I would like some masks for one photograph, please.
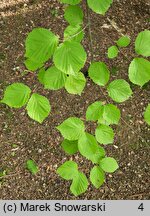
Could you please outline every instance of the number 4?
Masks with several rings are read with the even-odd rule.
[[[143,203],[141,203],[138,208],[139,210],[143,211],[144,209]]]

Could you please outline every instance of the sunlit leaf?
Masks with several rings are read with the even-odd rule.
[[[95,12],[99,14],[105,15],[105,14],[111,5],[111,2],[112,4],[113,0],[87,0],[89,7]]]
[[[130,64],[129,69],[129,78],[131,82],[138,85],[142,87],[142,86],[150,80],[150,62],[147,60],[143,58],[134,58]]]
[[[54,54],[54,60],[53,58],[56,67],[63,72],[67,74],[76,75],[84,65],[86,61],[87,55],[83,47],[80,43],[72,41],[66,41],[60,45],[57,49]]]
[[[108,85],[107,89],[109,96],[115,101],[120,103],[125,101],[129,99],[130,96],[131,98],[132,92],[132,91],[129,84],[124,80],[122,79],[118,79],[113,81]]]
[[[136,53],[142,55],[146,57],[150,56],[150,30],[145,30],[141,32],[140,32],[137,37],[135,43],[135,49]]]
[[[4,93],[4,96],[2,100],[1,99],[1,103],[7,104],[9,106],[15,108],[20,108],[25,105],[28,101],[30,96],[31,91],[29,87],[21,83],[16,83],[9,85],[6,89]]]
[[[90,174],[90,180],[92,183],[97,189],[104,183],[105,177],[104,171],[99,167],[97,166],[95,166],[91,169]]]
[[[30,117],[31,118],[36,121],[40,123],[42,123],[44,120],[49,114],[51,110],[51,107],[49,102],[47,98],[43,96],[36,93],[32,94],[31,98],[30,98],[26,108],[27,110],[27,112]]]
[[[105,86],[109,80],[110,74],[110,73],[105,63],[101,62],[94,62],[90,65],[89,69],[88,74],[89,72],[89,76],[93,81],[93,82],[101,86]]]
[[[103,158],[100,162],[100,167],[106,172],[111,173],[115,171],[119,168],[117,161],[113,158],[111,157],[105,157],[107,158]]]
[[[82,92],[85,86],[86,82],[86,80],[83,73],[79,72],[76,76],[70,75],[68,76],[65,84],[65,88],[68,92],[68,93],[72,94],[76,94],[81,95]]]
[[[60,166],[57,170],[57,172],[60,176],[66,180],[70,180],[73,179],[77,174],[78,176],[78,165],[73,161],[66,161],[65,163]]]
[[[105,144],[104,145],[113,143],[114,139],[114,134],[113,130],[110,126],[104,125],[99,125],[96,129],[95,133],[97,141],[101,144]]]
[[[67,20],[69,24],[73,26],[80,24],[84,23],[83,22],[83,12],[81,8],[78,6],[76,5],[72,6],[73,5],[69,6],[65,9],[65,13],[64,16],[66,20],[66,22]]]
[[[78,140],[80,136],[84,133],[85,127],[83,122],[79,118],[73,117],[69,117],[71,118],[66,119],[63,123],[56,127],[60,132],[65,139],[72,140]]]
[[[88,182],[87,177],[83,174],[85,173],[78,172],[78,173],[73,179],[73,181],[70,188],[71,192],[76,196],[77,196],[83,193],[87,190],[88,186]]]

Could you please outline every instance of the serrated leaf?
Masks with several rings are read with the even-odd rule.
[[[56,50],[54,54],[54,58],[53,59],[56,67],[63,72],[67,74],[73,75],[77,75],[77,74],[84,65],[86,61],[87,55],[83,47],[80,43],[72,41],[65,41],[64,43],[60,44],[60,45]]]
[[[117,57],[118,55],[119,50],[118,50],[117,46],[112,46],[108,48],[108,58],[112,59]]]
[[[88,159],[89,159],[94,155],[95,155],[98,149],[98,144],[94,136],[88,133],[84,133],[79,139],[78,142],[78,148],[80,153]]]
[[[70,75],[67,77],[65,85],[65,89],[69,92],[68,93],[72,94],[76,94],[81,95],[82,92],[85,86],[86,82],[86,80],[83,73],[79,72],[76,76]]]
[[[65,139],[72,140],[78,140],[80,136],[84,133],[85,127],[83,122],[79,118],[73,117],[69,117],[71,118],[66,119],[63,123],[56,127],[60,132]]]
[[[69,25],[64,31],[64,40],[67,41],[67,40],[70,41],[81,42],[84,36],[84,32],[82,30],[81,26],[78,25],[74,26]]]
[[[144,118],[148,125],[150,125],[150,105],[149,103],[144,113]]]
[[[110,157],[105,157],[107,158],[103,158],[100,162],[100,166],[105,172],[112,173],[118,169],[119,167],[117,162],[114,158]]]
[[[89,158],[90,161],[91,159],[92,163],[94,163],[98,164],[103,157],[105,157],[105,152],[104,148],[103,148],[100,146],[98,146],[98,148],[96,152],[97,153],[92,154]]]
[[[103,114],[103,106],[102,102],[98,101],[95,102],[88,106],[86,113],[86,120],[89,121],[97,121]]]
[[[20,108],[25,105],[28,101],[30,96],[31,91],[29,87],[21,83],[16,83],[9,85],[6,89],[4,93],[4,96],[2,100],[1,99],[1,103],[7,104],[9,106],[15,108]]]
[[[130,64],[129,69],[129,78],[131,82],[138,85],[142,87],[142,86],[150,80],[150,62],[147,60],[143,58],[134,58]]]
[[[119,79],[112,81],[107,88],[108,93],[111,98],[116,102],[120,103],[125,101],[129,99],[130,96],[131,98],[132,92],[132,91],[129,84],[124,80],[122,79]]]
[[[83,174],[85,173],[78,172],[78,176],[77,174],[73,179],[73,181],[70,188],[71,192],[76,196],[78,196],[86,191],[88,187],[88,182],[87,177]]]
[[[71,154],[71,155],[76,153],[78,150],[78,141],[77,140],[73,141],[67,140],[65,139],[62,143],[61,145],[63,149],[66,153]]]
[[[65,12],[64,17],[67,22],[71,25],[73,26],[78,25],[83,23],[83,12],[81,8],[79,6],[75,5],[72,5],[68,6],[65,10]]]
[[[54,66],[53,66],[49,68],[45,71],[40,71],[38,76],[40,79],[39,78],[39,82],[41,78],[42,84],[43,84],[45,89],[57,90],[62,88],[66,85],[65,84],[67,77],[67,75],[62,72]]]
[[[81,1],[82,0],[58,0],[61,2],[66,4],[75,5],[79,4]]]
[[[28,59],[33,62],[38,62],[38,64],[40,64],[44,63],[50,58],[51,58],[57,46],[58,42],[58,37],[56,36],[50,31],[46,29],[42,28],[36,28],[31,32],[29,33],[26,39],[25,45],[26,49],[25,57]]]
[[[38,171],[38,167],[34,161],[33,160],[29,160],[26,162],[26,166],[29,171],[33,174],[36,174]]]
[[[123,37],[119,38],[120,39],[116,42],[119,47],[127,47],[130,43],[131,40],[130,39],[128,36],[121,36]]]
[[[49,114],[51,110],[51,107],[49,102],[47,98],[43,96],[36,93],[33,93],[27,105],[26,110],[27,108],[27,112],[29,116],[29,117],[36,121],[40,123],[42,123],[44,120]]]
[[[78,176],[78,165],[73,161],[66,161],[65,163],[60,166],[57,170],[57,174],[59,174],[63,179],[68,180],[72,180],[77,174]]]
[[[44,63],[38,62],[36,62],[28,58],[28,59],[25,60],[24,63],[27,69],[31,71],[34,71],[42,67]]]
[[[45,68],[44,67],[40,69],[38,73],[38,79],[40,83],[44,85],[44,80],[45,72]]]
[[[96,129],[95,133],[97,141],[101,144],[105,144],[104,145],[113,143],[114,139],[114,134],[113,130],[110,126],[104,125],[99,125]]]
[[[102,0],[87,0],[89,8],[90,8],[95,12],[99,14],[105,15],[105,14],[111,5],[113,1],[114,0],[104,0],[106,1]]]
[[[105,86],[109,80],[110,74],[110,73],[105,63],[101,62],[95,62],[91,63],[91,64],[88,71],[89,75],[89,76],[93,81],[95,83],[101,86]]]
[[[120,111],[115,105],[111,104],[108,104],[104,106],[103,117],[105,121],[109,124],[118,124],[119,121],[121,116]]]
[[[90,174],[90,180],[94,186],[98,189],[104,182],[105,178],[105,175],[103,171],[100,167],[96,166],[95,166],[91,169]]]
[[[135,50],[137,54],[142,55],[146,57],[150,56],[150,30],[145,30],[141,32],[140,32],[137,37],[135,43]]]

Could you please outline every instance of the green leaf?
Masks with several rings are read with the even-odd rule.
[[[150,62],[147,60],[143,58],[134,58],[130,64],[129,69],[129,78],[131,82],[138,85],[142,87],[142,86],[150,80]]]
[[[148,125],[150,125],[150,105],[149,103],[144,113],[144,118]]]
[[[84,36],[84,32],[82,30],[81,26],[78,25],[74,26],[69,25],[65,30],[64,33],[64,40],[67,41],[67,40],[70,41],[81,42]]]
[[[118,124],[119,121],[121,116],[120,111],[115,105],[111,104],[108,104],[104,106],[103,117],[107,123],[112,124]]]
[[[73,181],[70,188],[71,192],[76,196],[77,196],[83,193],[87,190],[88,186],[88,182],[87,178],[83,173],[79,172],[78,171],[78,175],[76,175],[73,179]]]
[[[85,127],[83,122],[78,118],[74,117],[69,117],[71,118],[66,119],[63,123],[56,127],[61,133],[64,138],[70,140],[78,140],[80,136],[84,133]]]
[[[68,93],[72,94],[76,94],[81,95],[82,92],[85,86],[86,82],[86,80],[83,73],[79,72],[76,76],[70,75],[68,76],[65,84],[65,88],[68,92]]]
[[[46,29],[42,28],[34,28],[33,31],[28,34],[25,44],[26,50],[25,57],[31,61],[30,64],[31,67],[31,62],[37,62],[39,65],[46,62],[49,58],[51,58],[57,46],[58,42],[58,37],[56,36],[50,31]],[[36,66],[35,68],[37,68]]]
[[[34,71],[42,67],[44,63],[38,62],[36,62],[28,58],[28,59],[25,60],[24,63],[27,69],[31,71]]]
[[[73,26],[78,25],[83,23],[83,12],[81,8],[78,6],[76,5],[72,6],[73,5],[69,6],[65,9],[65,12],[64,17],[67,22],[71,25]]]
[[[103,171],[100,167],[96,166],[95,166],[91,169],[90,174],[90,180],[94,186],[98,189],[104,182],[105,178],[105,175]]]
[[[104,145],[113,143],[114,139],[114,133],[112,128],[106,125],[99,125],[96,129],[95,133],[97,141],[101,144],[105,144]]]
[[[33,160],[29,160],[26,162],[26,166],[29,171],[33,174],[36,174],[39,170],[38,171],[38,166],[36,164]]]
[[[1,103],[7,104],[9,106],[15,108],[20,108],[25,105],[28,101],[30,96],[31,91],[29,87],[21,83],[16,83],[9,85],[6,89],[4,93],[4,96],[2,100],[1,99]]]
[[[95,102],[88,106],[90,107],[87,108],[86,115],[86,120],[89,121],[97,121],[103,114],[103,106],[102,102],[98,101]]]
[[[110,73],[105,63],[101,62],[95,62],[91,64],[88,72],[89,73],[89,77],[93,80],[93,82],[101,86],[105,86],[109,80],[110,74]]]
[[[40,69],[38,73],[38,79],[40,83],[44,85],[44,80],[45,72],[45,68],[44,67]]]
[[[92,162],[93,163],[94,163],[98,164],[103,157],[105,157],[105,152],[104,148],[103,148],[100,146],[98,146],[96,153],[92,154],[89,158]]]
[[[105,15],[105,14],[111,5],[113,1],[114,0],[104,0],[106,1],[102,0],[87,0],[89,8],[90,8],[95,12],[99,14]]]
[[[88,159],[90,159],[95,153],[96,155],[96,153],[98,149],[98,144],[94,136],[88,133],[85,133],[79,138],[78,143],[78,148],[80,153]]]
[[[150,56],[150,30],[145,30],[141,32],[140,32],[137,37],[135,43],[135,50],[137,54],[142,55],[146,57]]]
[[[116,102],[123,102],[129,99],[130,96],[131,98],[132,92],[132,91],[129,84],[124,80],[122,79],[118,79],[113,81],[112,81],[107,88],[108,93],[111,98]]]
[[[116,42],[119,47],[127,47],[130,43],[131,40],[130,39],[128,36],[123,36]]]
[[[51,110],[51,107],[49,102],[47,98],[43,96],[36,93],[33,93],[27,105],[26,110],[27,108],[27,112],[29,116],[29,117],[36,121],[40,123],[42,123],[44,120],[49,114]]]
[[[65,139],[62,143],[61,145],[63,149],[66,153],[71,154],[71,155],[76,153],[78,150],[78,141],[77,140],[73,141],[67,140]]]
[[[75,5],[80,3],[82,1],[80,0],[58,0],[61,2],[66,4]]]
[[[119,167],[117,162],[114,158],[110,157],[105,157],[107,158],[103,158],[100,162],[100,166],[105,172],[112,173],[118,169]]]
[[[44,85],[45,90],[46,89],[57,90],[62,88],[66,85],[65,84],[67,77],[67,75],[62,72],[54,66],[53,66],[49,68],[45,71],[40,71],[39,74],[40,72],[39,76],[41,80]]]
[[[66,161],[65,163],[60,166],[57,170],[57,174],[59,174],[63,179],[68,180],[72,180],[77,174],[78,176],[78,165],[73,161]]]
[[[54,58],[53,59],[56,67],[63,72],[67,74],[76,75],[84,65],[86,61],[87,55],[83,47],[80,43],[72,41],[66,41],[60,45],[57,49],[54,54]]]
[[[112,46],[108,48],[108,58],[112,59],[117,57],[118,55],[119,50],[118,50],[117,46]]]

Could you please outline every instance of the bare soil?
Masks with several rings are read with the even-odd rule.
[[[85,122],[85,113],[88,105],[97,100],[105,101],[106,99],[102,94],[99,86],[96,86],[87,76],[87,84],[82,96],[76,96],[68,94],[64,89],[57,91],[49,91],[43,90],[42,86],[38,83],[36,76],[29,74],[21,76],[25,68],[23,63],[24,47],[25,38],[30,31],[36,27],[44,27],[50,29],[55,33],[63,37],[63,31],[67,24],[63,19],[64,6],[55,0],[0,0],[0,11],[1,15],[0,26],[1,47],[0,54],[0,96],[2,98],[5,87],[9,84],[18,81],[22,82],[30,86],[32,90],[40,93],[46,96],[50,101],[52,107],[52,111],[49,117],[41,125],[29,119],[24,109],[11,109],[4,105],[0,104],[0,168],[1,172],[5,170],[7,175],[0,179],[0,198],[3,199],[150,199],[150,174],[149,170],[150,158],[150,129],[144,121],[143,116],[144,109],[150,101],[150,84],[147,84],[142,90],[137,86],[131,85],[134,92],[133,98],[118,106],[121,110],[123,119],[118,126],[114,127],[116,133],[115,142],[112,146],[107,146],[106,150],[109,156],[113,156],[118,160],[120,167],[118,171],[111,175],[106,175],[106,182],[98,191],[90,184],[87,192],[77,198],[72,195],[69,191],[70,182],[65,181],[56,174],[56,170],[58,166],[68,159],[73,159],[79,164],[79,168],[88,176],[92,164],[78,154],[71,157],[65,154],[59,145],[63,139],[55,127],[67,118],[71,116],[81,117]],[[115,0],[112,6],[105,17],[91,13],[94,55],[95,60],[105,61],[111,70],[114,66],[119,69],[117,73],[112,73],[112,80],[116,78],[125,78],[128,82],[128,69],[129,63],[135,54],[134,51],[134,41],[138,33],[143,30],[149,28],[150,8],[149,1],[145,0]],[[113,44],[121,36],[120,31],[124,34],[129,35],[132,39],[131,46],[123,49],[118,58],[114,60],[107,60],[107,48]],[[40,170],[38,174],[34,176],[24,167],[27,159],[33,159],[38,165]],[[88,54],[88,61],[90,61],[90,52],[88,31],[86,28],[83,44]],[[88,130],[93,133],[95,126],[93,123],[88,123]],[[108,19],[118,27],[118,31],[111,25]],[[86,8],[83,0],[83,7],[86,14]],[[85,21],[84,26],[88,22],[85,14]],[[87,64],[83,71],[87,70],[88,64]]]

